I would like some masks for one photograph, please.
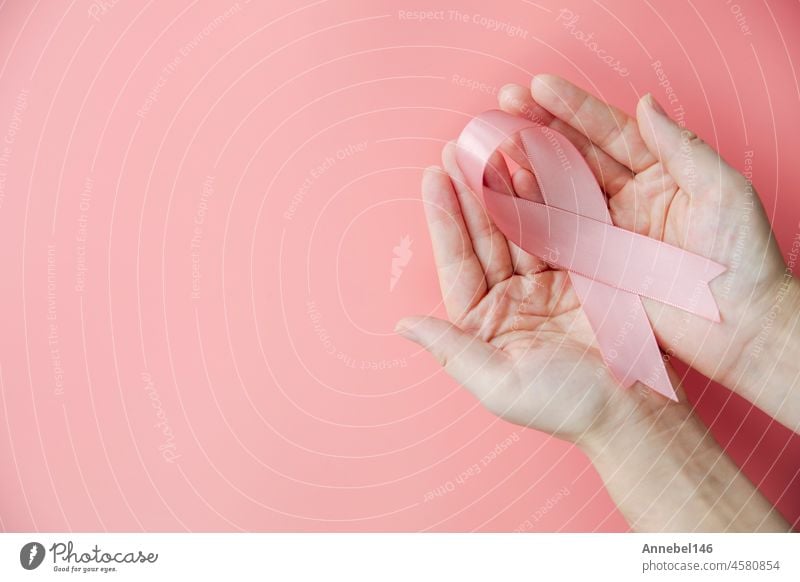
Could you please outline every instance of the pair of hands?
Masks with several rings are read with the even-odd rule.
[[[635,119],[555,75],[538,75],[529,89],[516,85],[505,86],[499,96],[500,107],[506,112],[534,119],[566,135],[582,153],[605,193],[614,224],[712,259],[729,269],[710,284],[722,316],[719,324],[645,298],[644,305],[660,346],[711,378],[739,392],[795,431],[800,421],[800,400],[792,361],[776,365],[770,349],[785,351],[794,340],[791,326],[774,321],[765,332],[764,320],[777,303],[784,305],[776,320],[800,306],[798,286],[788,273],[761,205],[748,180],[724,161],[710,146],[674,122],[649,94],[638,102]],[[627,424],[648,425],[671,415],[670,409],[682,408],[676,418],[684,418],[685,403],[672,403],[640,384],[624,391],[604,365],[593,333],[564,271],[556,270],[507,241],[486,213],[478,194],[467,189],[455,157],[455,143],[449,143],[443,151],[443,169],[432,167],[424,172],[422,191],[444,302],[451,323],[431,317],[402,319],[396,331],[428,349],[457,381],[471,391],[492,412],[512,422],[538,429],[591,448],[615,439]],[[485,178],[488,186],[511,195],[542,201],[528,162],[517,157],[515,143],[503,150],[522,166],[511,176],[503,158],[497,153]]]

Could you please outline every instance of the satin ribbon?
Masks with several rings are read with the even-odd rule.
[[[583,157],[567,138],[551,128],[499,111],[488,111],[470,120],[458,139],[458,162],[471,189],[482,196],[489,215],[506,237],[527,252],[569,272],[569,277],[594,332],[606,365],[625,388],[639,381],[673,400],[677,399],[640,297],[646,297],[674,306],[713,321],[719,322],[719,312],[708,283],[727,269],[722,265],[669,244],[613,226],[603,192]],[[483,179],[491,155],[507,140],[518,133],[541,190],[544,204],[497,192],[484,186]]]

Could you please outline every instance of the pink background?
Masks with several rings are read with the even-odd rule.
[[[795,65],[800,61],[800,7],[796,2],[602,1],[477,1],[445,2],[285,1],[43,2],[0,0],[0,322],[0,528],[7,530],[502,530],[620,531],[627,528],[584,456],[561,441],[496,420],[439,370],[433,359],[391,333],[395,320],[406,314],[443,313],[419,196],[419,175],[472,114],[495,105],[495,89],[545,71],[563,74],[629,110],[649,90],[670,107],[652,63],[659,60],[689,124],[741,169],[748,149],[754,151],[754,179],[785,249],[799,228],[800,93]],[[800,440],[728,392],[693,374],[688,381],[692,400],[747,473],[794,524],[800,518]],[[573,31],[581,30],[630,72],[625,77],[604,63]],[[391,286],[393,251],[407,235],[406,262]],[[399,12],[443,9],[439,19],[419,22]],[[558,18],[562,7],[580,16],[572,32]],[[508,25],[494,30],[486,17]]]

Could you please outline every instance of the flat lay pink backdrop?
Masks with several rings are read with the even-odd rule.
[[[419,176],[472,115],[495,105],[497,88],[544,71],[562,74],[628,110],[648,90],[741,169],[752,151],[753,180],[770,214],[782,248],[787,250],[800,224],[800,85],[800,6],[794,2],[526,1],[171,1],[39,2],[4,0],[0,10],[0,530],[288,530],[625,531],[627,527],[585,457],[562,441],[497,420],[443,373],[433,359],[391,332],[401,315],[443,312],[419,195]],[[800,515],[800,440],[727,391],[692,373],[687,386],[704,419],[747,473],[795,525]]]

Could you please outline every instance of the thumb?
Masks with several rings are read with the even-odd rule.
[[[710,192],[725,192],[730,187],[740,188],[745,185],[745,178],[726,163],[715,150],[691,131],[672,120],[651,94],[647,94],[638,102],[636,114],[640,133],[650,152],[661,162],[680,188],[692,195]]]
[[[504,377],[511,369],[504,365],[508,363],[507,355],[488,343],[463,331],[449,322],[433,317],[407,317],[398,322],[395,331],[404,337],[418,344],[431,353],[443,367],[445,371],[482,401],[490,396],[494,401],[498,396],[498,391]]]

